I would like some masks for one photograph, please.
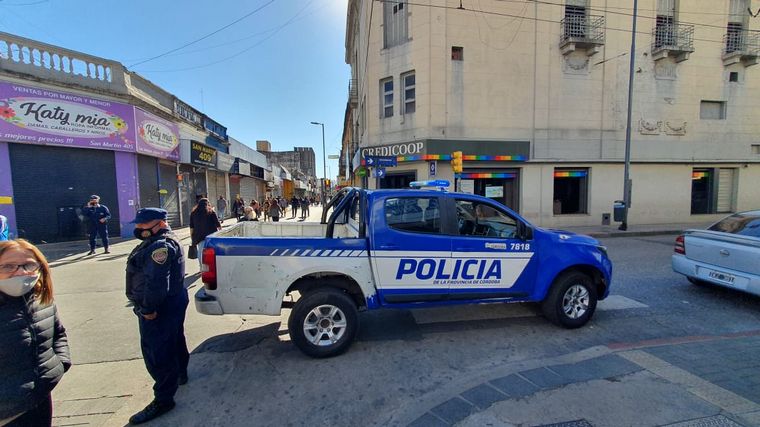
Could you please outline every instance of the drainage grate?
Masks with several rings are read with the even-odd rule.
[[[592,424],[585,420],[581,419],[581,420],[568,421],[559,423],[542,425],[536,427],[593,427]]]

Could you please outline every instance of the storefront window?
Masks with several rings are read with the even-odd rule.
[[[692,170],[691,214],[698,214],[728,213],[734,211],[735,191],[735,180],[736,172],[734,168],[696,168]]]
[[[554,192],[553,211],[554,215],[573,214],[588,214],[588,169],[567,169],[559,168],[554,170]]]

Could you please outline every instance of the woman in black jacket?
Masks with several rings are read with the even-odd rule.
[[[221,229],[221,224],[213,208],[210,204],[208,199],[201,198],[191,212],[190,219],[191,245],[197,245],[198,260],[202,264],[202,254],[204,241],[207,236]]]
[[[0,365],[2,369],[2,379],[0,383],[0,426],[50,426],[52,422],[52,405],[51,392],[71,365],[66,333],[60,321],[53,299],[52,279],[46,258],[34,245],[22,239],[0,242]]]

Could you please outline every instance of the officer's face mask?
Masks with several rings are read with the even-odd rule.
[[[160,224],[157,224],[152,227],[146,228],[142,228],[136,227],[133,232],[134,236],[138,239],[143,240],[147,239],[155,235],[154,231],[153,230]]]
[[[10,296],[17,297],[25,295],[31,291],[39,280],[39,273],[34,275],[27,275],[15,276],[5,279],[0,280],[0,292]]]

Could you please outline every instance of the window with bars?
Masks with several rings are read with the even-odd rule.
[[[393,116],[393,78],[387,78],[380,81],[380,93],[381,97],[380,101],[381,109],[381,118],[387,118]]]
[[[416,112],[416,78],[414,72],[409,72],[402,75],[401,77],[403,88],[403,110],[402,114],[410,114]]]
[[[383,26],[384,34],[384,48],[388,48],[408,42],[408,5],[406,0],[399,0],[397,1],[388,1],[383,3],[383,12],[384,22]]]

